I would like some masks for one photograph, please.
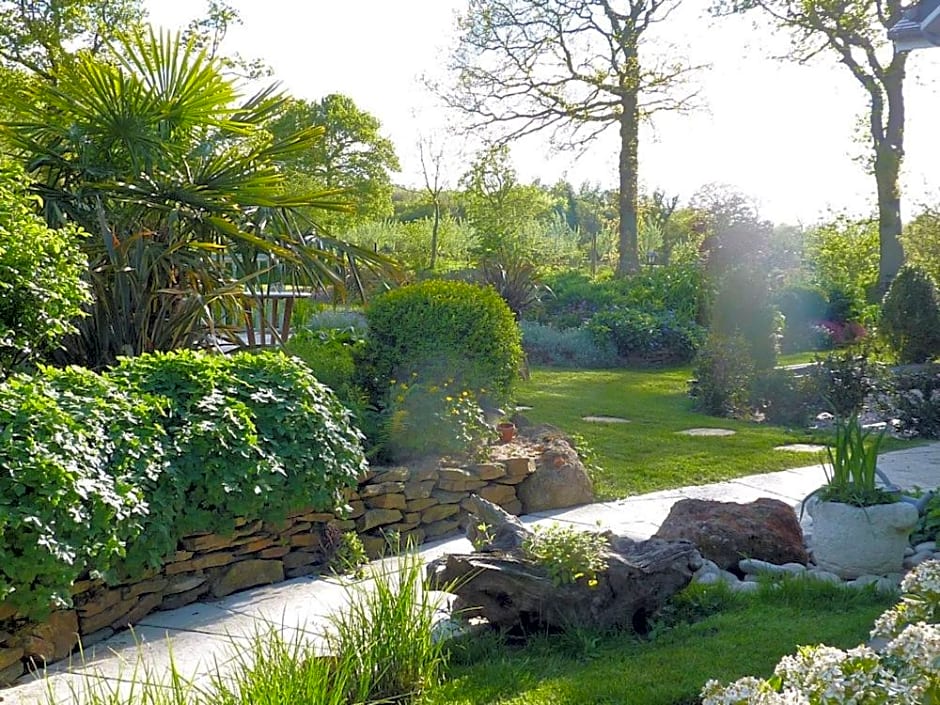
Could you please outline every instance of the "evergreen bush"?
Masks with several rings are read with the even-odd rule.
[[[727,336],[711,333],[696,358],[694,367],[695,381],[692,391],[695,407],[705,413],[718,416],[739,416],[749,413],[750,391],[755,371],[754,365],[747,342],[739,335]]]
[[[884,298],[882,306],[880,329],[901,363],[923,363],[935,358],[940,352],[940,305],[935,284],[927,274],[918,268],[908,266],[899,272]]]
[[[511,310],[495,290],[459,281],[430,280],[393,290],[375,298],[365,310],[370,327],[361,369],[374,401],[381,406],[386,406],[391,379],[411,379],[416,372],[423,382],[433,383],[451,379],[456,387],[482,393],[487,400],[497,405],[510,401],[522,360],[521,335]]]

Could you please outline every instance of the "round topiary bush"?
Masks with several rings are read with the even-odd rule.
[[[922,363],[930,360],[940,354],[940,305],[935,284],[926,273],[915,267],[905,267],[900,271],[885,296],[882,305],[880,330],[902,363]]]
[[[374,299],[366,310],[369,332],[362,368],[367,378],[363,384],[372,391],[374,399],[381,404],[388,396],[390,380],[409,379],[415,373],[424,381],[452,380],[455,387],[477,391],[496,405],[510,401],[522,360],[521,334],[510,309],[495,290],[457,281],[430,280],[390,291]]]

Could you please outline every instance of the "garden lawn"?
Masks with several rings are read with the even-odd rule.
[[[581,450],[587,449],[598,500],[617,498],[663,489],[714,482],[757,473],[811,465],[821,461],[824,455],[775,451],[776,446],[793,443],[825,443],[828,434],[709,416],[694,411],[687,391],[692,374],[689,368],[643,371],[617,369],[576,371],[542,368],[532,370],[530,380],[521,384],[517,398],[519,404],[533,407],[522,413],[534,423],[547,423],[584,440]],[[735,430],[734,436],[718,437],[684,436],[676,432],[701,426]],[[584,416],[610,416],[628,419],[630,423],[600,423],[584,421]],[[899,448],[903,442],[886,439],[883,449]],[[820,485],[825,481],[821,470]]]
[[[817,599],[811,596],[777,599],[766,596],[738,601],[701,620],[654,632],[648,640],[625,634],[599,637],[580,631],[560,635],[537,637],[525,648],[512,648],[499,643],[477,648],[461,665],[451,664],[446,683],[423,700],[421,705],[585,705],[691,705],[699,702],[698,693],[709,678],[728,682],[749,674],[768,678],[781,657],[795,652],[797,645],[821,643],[848,649],[866,640],[874,620],[893,600],[870,594]]]

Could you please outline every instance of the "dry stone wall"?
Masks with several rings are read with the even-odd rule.
[[[421,543],[454,533],[465,525],[467,514],[464,505],[470,494],[477,494],[515,515],[523,510],[516,489],[536,470],[535,458],[522,455],[458,468],[440,464],[411,467],[374,468],[355,490],[347,491],[347,511],[341,515],[300,510],[279,523],[240,519],[232,535],[201,534],[184,537],[163,566],[124,584],[108,585],[99,580],[82,580],[72,585],[73,609],[55,611],[40,625],[20,618],[13,609],[0,603],[0,684],[9,684],[32,667],[38,667],[67,657],[81,641],[87,647],[135,623],[153,611],[174,609],[201,600],[217,599],[244,589],[320,572],[328,560],[322,542],[327,525],[358,533],[369,555],[375,557],[387,549],[389,532],[395,532],[402,542]]]

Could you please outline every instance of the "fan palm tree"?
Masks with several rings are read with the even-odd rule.
[[[321,139],[322,129],[306,129],[275,139],[265,127],[285,109],[289,100],[272,86],[244,100],[217,61],[178,37],[151,33],[132,36],[114,48],[112,62],[84,55],[61,70],[55,83],[32,81],[10,101],[15,120],[3,124],[4,138],[26,162],[48,224],[54,228],[74,221],[90,234],[84,244],[89,260],[94,302],[76,337],[68,343],[69,360],[95,366],[109,365],[117,356],[193,345],[206,333],[225,334],[241,324],[247,296],[257,292],[264,273],[277,269],[294,285],[330,287],[341,294],[363,265],[387,274],[391,264],[379,256],[332,238],[309,219],[310,209],[345,211],[351,207],[337,191],[302,193],[289,189],[277,164]]]

